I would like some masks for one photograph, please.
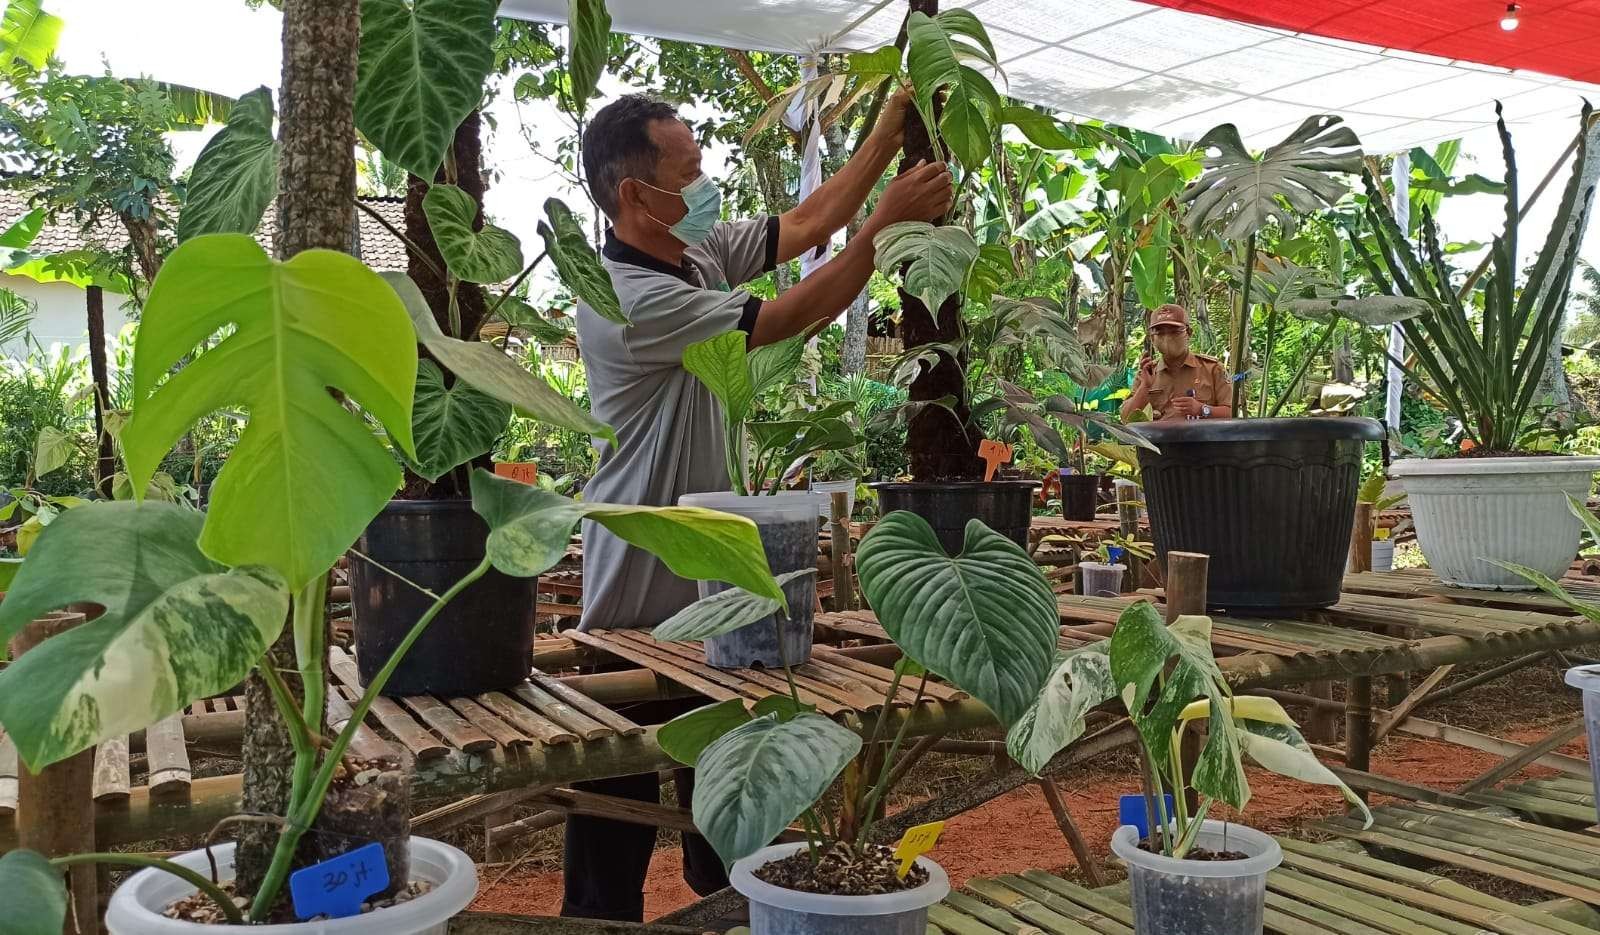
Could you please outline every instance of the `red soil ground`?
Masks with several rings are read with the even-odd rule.
[[[1040,793],[1028,785],[949,821],[934,855],[957,887],[971,878],[1036,868],[1073,873],[1077,866]],[[1381,775],[1439,788],[1453,788],[1493,766],[1499,757],[1452,745],[1401,735],[1387,740],[1372,756],[1372,770]],[[1314,819],[1343,811],[1338,792],[1285,779],[1255,768],[1248,770],[1253,794],[1246,813],[1251,826],[1273,832],[1287,831]],[[1109,839],[1117,823],[1118,796],[1139,791],[1135,775],[1096,771],[1091,767],[1059,781],[1073,817],[1098,856],[1109,862]],[[484,887],[471,908],[475,910],[531,914],[554,914],[560,910],[561,873],[513,871],[495,883],[499,870],[484,871]],[[657,849],[646,884],[646,918],[653,918],[692,903],[696,897],[681,879],[681,854],[676,847]],[[1503,731],[1500,735],[1523,742],[1539,739],[1549,727]],[[1580,739],[1560,749],[1564,754],[1586,756],[1586,743]],[[1551,772],[1535,767],[1523,772],[1522,779]]]

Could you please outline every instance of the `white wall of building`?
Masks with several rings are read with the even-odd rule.
[[[64,282],[40,283],[28,278],[0,273],[0,287],[12,290],[35,304],[36,310],[31,330],[33,339],[46,349],[57,343],[75,346],[87,344],[86,292],[81,288]],[[130,301],[127,296],[106,292],[105,297],[105,326],[108,340],[113,340],[128,319],[124,306]],[[25,358],[28,348],[21,341],[0,345],[0,358]]]

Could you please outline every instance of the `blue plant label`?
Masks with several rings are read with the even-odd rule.
[[[1140,839],[1149,836],[1149,825],[1144,796],[1140,794],[1122,795],[1119,801],[1119,815],[1121,824],[1137,827]],[[1174,813],[1174,803],[1172,794],[1164,795],[1166,811],[1169,816]]]
[[[1107,552],[1109,563],[1115,564],[1121,561],[1124,555],[1124,550],[1122,547],[1108,546]]]
[[[296,916],[302,920],[323,914],[330,918],[340,918],[357,914],[366,897],[389,888],[389,877],[383,846],[375,842],[295,872],[289,876],[290,891]]]

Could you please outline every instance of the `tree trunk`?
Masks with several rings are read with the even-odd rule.
[[[160,268],[162,261],[159,246],[159,233],[153,220],[149,218],[138,218],[125,212],[118,215],[129,237],[140,273],[147,282],[153,282]]]
[[[112,482],[116,469],[114,442],[105,425],[105,409],[109,402],[109,389],[104,316],[104,297],[102,287],[90,284],[86,289],[86,309],[90,364],[94,394],[94,420],[97,443],[96,486],[101,495],[110,498],[112,491]]]
[[[964,378],[966,355],[963,350],[954,359],[940,353],[936,366],[924,369],[909,387],[909,399],[914,402],[953,398],[955,415],[941,406],[926,406],[910,420],[908,427],[908,448],[911,474],[916,482],[975,480],[982,476],[982,462],[976,457],[977,438],[968,438],[969,411]],[[906,350],[933,343],[953,343],[959,340],[961,295],[951,295],[934,314],[918,299],[902,289],[898,292],[902,305],[901,332]],[[923,161],[934,162],[941,158],[920,118],[913,112],[906,117],[902,158],[898,169],[902,174]],[[938,0],[910,0],[910,10],[932,16],[938,12]],[[942,100],[935,101],[935,120],[942,110]]]
[[[347,250],[354,222],[356,179],[353,104],[360,33],[359,0],[285,0],[283,7],[283,58],[280,105],[280,168],[276,254],[285,260],[309,248]],[[288,733],[260,676],[252,673],[245,686],[247,713],[243,743],[243,812],[283,817],[288,811],[294,754]],[[271,824],[241,824],[236,859],[240,893],[255,893],[269,865],[280,830]],[[297,670],[292,626],[286,626],[261,663],[279,671],[297,699],[303,694]],[[305,837],[296,862],[310,858],[315,833]],[[323,733],[322,717],[311,729]]]
[[[475,283],[456,283],[456,310],[460,325],[458,335],[450,317],[450,283],[436,272],[447,267],[429,226],[422,203],[429,186],[423,179],[409,174],[404,211],[404,234],[433,264],[421,260],[408,249],[408,276],[417,283],[442,331],[464,339],[473,340],[488,311],[484,288]],[[455,180],[449,179],[443,166],[433,180],[457,185],[475,201],[474,229],[481,229],[484,222],[483,197],[486,189],[481,164],[481,117],[475,110],[458,126],[452,146],[453,159],[446,164],[454,167]],[[486,455],[457,468],[431,483],[407,471],[406,482],[401,497],[409,499],[452,499],[468,497],[470,472],[474,466],[489,467],[491,459]],[[433,359],[425,347],[419,346],[419,357]],[[453,383],[454,375],[445,370],[446,381]]]

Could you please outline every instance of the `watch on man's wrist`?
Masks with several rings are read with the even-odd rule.
[[[1208,419],[1212,417],[1212,409],[1210,405],[1202,404],[1201,411],[1201,418]]]

